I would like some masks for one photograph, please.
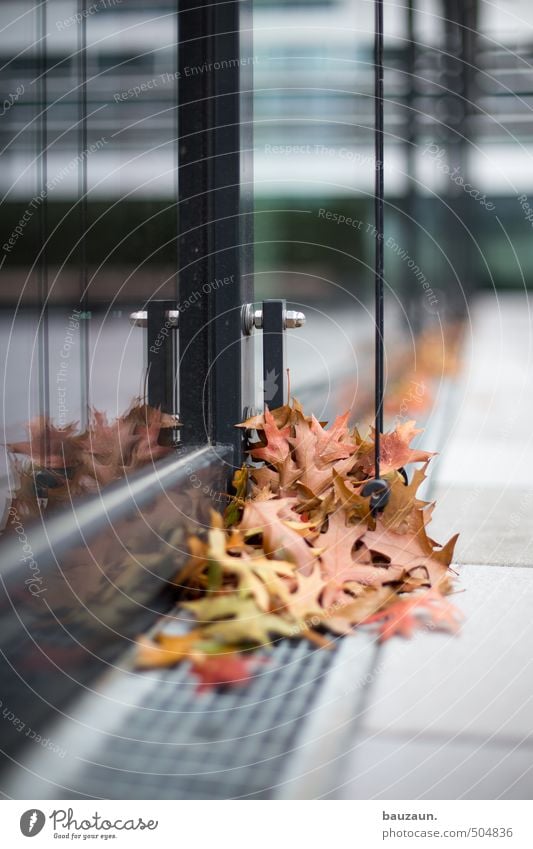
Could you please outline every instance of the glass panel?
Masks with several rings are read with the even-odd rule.
[[[306,327],[289,335],[288,346],[293,392],[316,406],[315,413],[324,417],[351,407],[361,416],[372,407],[373,356],[374,182],[374,5],[353,0],[334,0],[330,3],[301,4],[289,2],[272,5],[255,0],[254,26],[255,76],[255,187],[256,283],[257,297],[285,297],[308,315]],[[398,341],[409,319],[411,331],[415,323],[409,306],[413,302],[421,322],[436,322],[435,313],[422,285],[430,276],[430,264],[419,257],[420,250],[430,252],[436,235],[423,232],[427,211],[413,213],[411,193],[416,187],[413,157],[415,114],[420,114],[430,138],[435,125],[435,102],[414,102],[412,56],[409,35],[409,3],[387,3],[385,15],[385,270],[387,339],[392,357],[398,363]],[[442,44],[443,22],[437,0],[431,0],[417,16],[417,32],[425,53],[437,55]],[[449,268],[442,268],[441,277],[449,276]]]
[[[40,195],[43,181],[42,161],[38,156],[38,142],[42,121],[39,103],[42,93],[42,81],[37,79],[42,58],[41,44],[36,36],[41,23],[36,4],[27,2],[3,4],[0,11],[0,63],[2,78],[2,104],[0,126],[0,148],[3,166],[0,171],[2,249],[0,298],[1,304],[0,360],[3,364],[3,441],[25,438],[24,423],[47,409],[46,381],[45,316],[40,322],[39,305],[43,295],[44,280],[39,264],[39,248],[45,209]],[[9,457],[4,449],[0,469],[3,505],[8,489]]]
[[[62,430],[72,421],[85,428],[92,406],[115,418],[145,391],[144,330],[130,325],[129,312],[142,309],[150,298],[176,298],[177,142],[177,15],[175,2],[140,3],[136,0],[49,0],[43,3],[20,0],[0,4],[0,60],[3,97],[0,126],[0,147],[3,167],[0,172],[2,242],[0,299],[1,351],[4,368],[4,443],[24,440],[28,421],[47,416]],[[32,446],[33,461],[50,468],[59,460],[46,436]],[[3,499],[10,485],[7,452],[3,452],[1,474]]]

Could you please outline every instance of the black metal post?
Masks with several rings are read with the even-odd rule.
[[[285,401],[286,369],[286,357],[285,323],[286,301],[275,299],[263,301],[262,308],[263,370],[263,390],[264,404],[270,409],[274,409],[283,405]]]
[[[178,47],[179,87],[179,203],[180,417],[183,424],[181,434],[184,444],[207,439],[234,445],[236,466],[241,462],[241,436],[234,427],[253,400],[242,387],[242,376],[247,373],[251,389],[253,341],[242,336],[241,315],[242,303],[252,302],[250,250],[251,191],[241,191],[244,158],[251,156],[251,144],[245,156],[242,127],[251,130],[251,98],[242,80],[251,73],[253,61],[248,42],[251,30],[241,29],[247,2],[220,0],[202,5],[195,0],[183,0],[179,4],[180,41]]]

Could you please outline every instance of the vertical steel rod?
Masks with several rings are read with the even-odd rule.
[[[39,17],[38,28],[40,38],[39,57],[39,107],[40,111],[39,130],[37,137],[38,151],[37,151],[39,190],[43,199],[39,211],[39,231],[40,247],[39,270],[39,317],[38,328],[39,414],[46,423],[49,419],[50,409],[48,311],[48,248],[47,244],[49,229],[48,215],[47,160],[47,148],[48,136],[47,113],[48,106],[47,99],[48,90],[47,85],[47,5],[45,1],[37,5]],[[40,465],[46,467],[49,459],[49,446],[48,429],[46,425],[41,428],[39,449],[40,455]]]
[[[82,427],[87,426],[89,399],[89,350],[88,293],[87,289],[88,278],[86,238],[88,223],[88,205],[87,192],[88,188],[87,173],[87,156],[88,140],[87,117],[87,21],[86,0],[78,0],[78,11],[80,18],[79,29],[79,50],[78,81],[80,88],[79,113],[78,150],[80,159],[79,172],[80,236],[79,260],[80,264],[80,307],[83,316],[80,326],[80,363],[81,423]]]
[[[417,49],[415,27],[415,0],[407,0],[406,14],[407,18],[406,67],[406,79],[408,88],[405,100],[405,134],[406,170],[408,181],[405,203],[404,239],[410,256],[415,257],[418,253],[418,231],[414,224],[417,220],[416,161],[418,134],[418,125],[416,109],[416,67]],[[422,319],[419,300],[414,297],[412,282],[412,274],[406,263],[402,273],[403,283],[401,292],[406,312],[408,324],[415,336],[421,327]]]
[[[375,96],[375,259],[375,477],[380,478],[380,437],[383,430],[384,364],[383,332],[384,328],[384,288],[383,284],[384,262],[384,186],[383,159],[384,155],[383,96],[383,0],[375,0],[375,29],[374,52]]]

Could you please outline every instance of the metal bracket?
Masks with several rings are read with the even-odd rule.
[[[263,309],[255,309],[254,304],[244,304],[242,312],[242,322],[244,335],[250,335],[254,328],[259,329],[263,329]],[[283,317],[283,329],[299,328],[305,324],[306,318],[304,313],[298,311],[288,310],[284,310]],[[272,301],[262,302],[265,303],[272,303]]]
[[[286,309],[286,301],[282,299],[269,299],[262,302],[262,309],[255,309],[254,304],[244,304],[242,312],[242,327],[244,335],[250,335],[254,328],[263,330],[263,397],[265,405],[272,409],[283,405],[286,400],[286,358],[285,329],[302,327],[306,321],[304,313]]]
[[[134,326],[146,328],[148,324],[148,311],[145,310],[130,313],[130,323]],[[179,324],[179,310],[175,309],[171,309],[166,312],[166,318],[170,327],[178,328]]]
[[[163,412],[174,417],[177,428],[179,424],[177,403],[177,347],[175,330],[178,328],[179,312],[174,301],[166,300],[152,300],[147,305],[147,309],[130,314],[130,321],[134,326],[146,328],[147,401],[150,406],[158,408]],[[174,428],[169,428],[167,438],[171,443],[176,436]]]

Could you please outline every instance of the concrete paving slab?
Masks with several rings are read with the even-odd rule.
[[[533,792],[533,738],[521,745],[510,742],[489,742],[477,739],[425,739],[416,740],[388,735],[381,735],[360,743],[352,752],[341,782],[330,798],[349,799],[531,799]]]
[[[439,482],[443,485],[452,486],[466,485],[483,487],[512,485],[523,487],[531,486],[533,462],[533,441],[530,435],[527,441],[522,439],[515,433],[505,443],[500,440],[484,438],[480,432],[473,431],[465,438],[455,437],[451,443],[444,444],[438,475]]]
[[[479,483],[468,486],[437,485],[430,496],[437,501],[429,533],[439,541],[445,541],[452,533],[459,532],[460,536],[455,550],[454,561],[459,564],[470,563],[509,566],[527,566],[533,564],[533,485],[520,488],[510,483],[500,486],[483,486]]]
[[[486,738],[500,735],[519,743],[531,732],[533,711],[533,659],[531,651],[533,640],[533,578],[529,569],[479,566],[463,566],[458,587],[465,590],[454,597],[466,617],[460,635],[421,633],[409,641],[391,641],[384,648],[362,723],[363,734],[392,733],[418,737],[426,735],[475,735]]]
[[[504,565],[533,565],[533,431],[530,424],[533,419],[533,335],[531,331],[531,299],[522,294],[498,296],[494,295],[483,297],[476,302],[471,313],[471,326],[466,330],[463,355],[464,367],[452,390],[446,395],[440,410],[442,422],[437,446],[440,453],[432,463],[429,497],[437,502],[431,529],[433,537],[442,541],[458,530],[461,534],[456,550],[457,562]],[[431,446],[424,433],[424,446]]]
[[[529,485],[533,463],[533,432],[530,425],[533,415],[533,365],[532,300],[524,294],[498,296],[494,294],[477,300],[471,312],[471,324],[466,328],[463,352],[463,370],[458,382],[455,402],[448,415],[448,425],[442,445],[442,457],[439,463],[438,478],[442,485],[480,486]]]

